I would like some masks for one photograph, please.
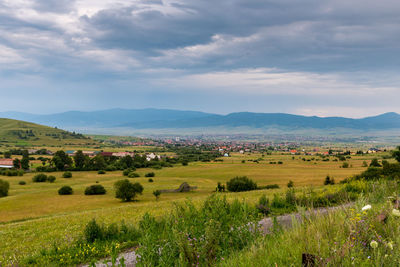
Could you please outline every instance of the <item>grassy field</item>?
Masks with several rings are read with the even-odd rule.
[[[46,247],[50,247],[54,244],[64,245],[75,240],[89,220],[94,217],[103,222],[138,221],[147,211],[158,216],[168,213],[172,206],[174,201],[183,201],[189,197],[195,202],[203,201],[214,190],[218,181],[224,183],[233,177],[239,175],[246,175],[256,181],[258,185],[279,184],[282,189],[270,190],[262,190],[243,193],[225,193],[229,199],[238,198],[254,202],[264,193],[270,196],[277,192],[282,192],[285,188],[288,181],[293,180],[296,186],[321,186],[326,175],[330,175],[337,181],[358,173],[365,169],[362,165],[363,161],[369,161],[373,156],[354,156],[346,161],[352,166],[348,168],[341,168],[343,162],[330,160],[326,162],[316,161],[317,157],[309,156],[299,156],[285,155],[267,155],[258,163],[248,161],[263,157],[258,154],[245,155],[241,154],[235,154],[221,162],[199,163],[192,163],[187,166],[177,166],[160,170],[138,169],[141,178],[133,178],[129,180],[140,182],[144,187],[144,194],[138,197],[138,202],[122,203],[114,197],[113,183],[124,178],[121,172],[111,172],[101,175],[96,172],[74,172],[73,177],[69,179],[61,178],[62,173],[51,173],[57,177],[56,183],[32,183],[33,172],[22,177],[0,177],[10,182],[10,197],[0,198],[0,261],[6,259],[10,262],[10,257],[23,257]],[[161,195],[160,200],[156,201],[152,193],[155,189],[176,189],[183,181],[199,188],[193,192],[183,193],[165,193]],[[96,180],[107,189],[107,194],[102,196],[85,196],[83,192],[86,186],[95,184]],[[74,194],[70,196],[58,196],[57,191],[62,185],[70,185],[74,190]],[[153,183],[148,182],[148,178],[143,177],[148,171],[154,171],[156,175]],[[284,164],[269,164],[270,160],[274,162],[282,161]],[[27,185],[18,185],[20,180],[26,181]],[[310,160],[303,161],[302,157]]]

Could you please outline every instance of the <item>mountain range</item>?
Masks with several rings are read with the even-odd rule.
[[[223,115],[193,111],[185,111],[165,109],[108,109],[110,110],[93,111],[89,112],[77,111],[72,111],[61,113],[42,115],[18,112],[0,112],[0,118],[8,118],[27,121],[66,129],[89,129],[109,129],[118,128],[142,130],[145,129],[189,129],[200,128],[204,129],[211,128],[221,128],[228,129],[241,128],[256,129],[279,128],[299,130],[300,129],[307,129],[330,130],[339,128],[357,130],[361,131],[378,130],[382,131],[387,130],[400,129],[400,115],[393,112],[385,113],[380,115],[358,119],[339,117],[328,117],[306,116],[281,113],[262,113],[240,112]]]

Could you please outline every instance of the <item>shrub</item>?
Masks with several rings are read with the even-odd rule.
[[[128,177],[131,178],[136,178],[141,176],[139,174],[135,172],[130,172],[132,173],[129,173]]]
[[[68,171],[66,172],[64,172],[62,176],[64,178],[71,178],[72,177],[72,173]]]
[[[47,177],[47,181],[51,183],[55,182],[56,178],[57,177],[51,175]]]
[[[132,173],[132,170],[130,169],[125,169],[123,172],[123,176],[128,176],[131,171]]]
[[[8,196],[9,187],[9,182],[5,181],[0,179],[0,197],[4,197]]]
[[[366,161],[363,161],[362,167],[368,167],[368,165]]]
[[[219,182],[217,183],[216,192],[225,192],[225,186],[223,185]]]
[[[348,168],[349,167],[349,163],[345,162],[343,162],[342,167],[343,168]]]
[[[287,185],[288,188],[290,188],[294,187],[294,182],[291,180],[290,180]]]
[[[161,195],[161,191],[160,190],[157,190],[153,191],[153,195],[157,198],[155,199],[158,200],[160,195]]]
[[[39,174],[35,175],[32,179],[33,182],[46,182],[47,180],[47,175],[43,174]]]
[[[260,186],[256,188],[258,189],[277,189],[281,187],[277,184],[270,184],[272,185]]]
[[[142,194],[143,190],[143,186],[139,183],[131,183],[128,179],[124,179],[124,180],[117,181],[114,185],[116,192],[116,198],[118,198],[126,202],[133,200],[136,196],[138,194]]]
[[[257,184],[246,176],[242,176],[240,177],[236,177],[227,182],[227,189],[232,192],[237,192],[254,190],[257,189]]]
[[[369,166],[372,167],[382,167],[382,166],[379,162],[377,158],[376,158],[372,159],[372,160]]]
[[[19,185],[26,185],[26,182],[24,181],[19,181]]]
[[[58,191],[58,194],[61,195],[71,195],[73,193],[73,189],[69,186],[65,186],[61,187]]]
[[[154,182],[154,181],[151,177],[150,179],[149,177],[148,182]]]
[[[98,224],[95,219],[92,219],[86,226],[84,230],[84,238],[87,243],[92,243],[96,241],[100,241],[107,240],[111,241],[113,240],[117,240],[120,242],[133,241],[137,241],[141,234],[139,232],[137,228],[132,225],[128,225],[122,222],[120,226],[114,223],[111,224],[107,227],[103,225]]]
[[[153,172],[148,172],[150,173],[146,173],[145,176],[146,177],[155,177],[155,173]]]
[[[99,169],[98,174],[106,174],[106,171],[104,170],[100,170]]]
[[[258,203],[257,208],[259,212],[266,216],[270,214],[271,210],[269,206],[269,200],[266,196],[265,194],[261,196]]]
[[[328,175],[329,176],[326,176],[324,183],[324,185],[334,185],[335,183],[334,178],[332,178]]]
[[[106,190],[102,185],[98,184],[94,185],[92,185],[86,188],[84,193],[86,194],[84,195],[101,195],[106,194]]]
[[[98,224],[97,223],[95,219],[92,219],[86,226],[84,231],[84,235],[87,242],[92,243],[96,240],[99,239],[103,239],[104,236],[102,227]]]

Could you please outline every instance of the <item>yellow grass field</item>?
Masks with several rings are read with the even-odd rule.
[[[168,213],[175,201],[183,201],[189,198],[196,202],[202,201],[215,190],[217,182],[224,183],[235,176],[245,175],[257,182],[258,185],[278,184],[282,189],[268,190],[263,190],[241,193],[228,193],[224,194],[230,199],[237,198],[255,202],[263,194],[271,195],[284,190],[288,181],[293,179],[295,187],[314,186],[321,186],[327,174],[334,178],[337,182],[345,178],[359,173],[366,168],[362,166],[363,161],[369,161],[374,156],[354,156],[346,161],[352,166],[348,168],[341,168],[343,162],[334,162],[332,156],[329,162],[315,161],[320,157],[308,156],[299,156],[285,155],[267,155],[258,163],[247,161],[260,158],[260,154],[245,155],[241,154],[235,154],[221,162],[204,162],[191,163],[187,166],[177,166],[160,170],[144,169],[136,170],[142,176],[138,178],[128,178],[132,181],[139,182],[144,186],[144,193],[138,197],[138,202],[123,203],[114,196],[113,184],[120,179],[125,179],[121,171],[111,172],[101,175],[96,172],[73,172],[73,177],[68,179],[62,178],[62,173],[49,173],[57,177],[56,183],[31,183],[34,173],[26,174],[22,177],[0,177],[10,182],[10,191],[8,197],[0,198],[0,260],[11,257],[23,257],[44,247],[51,247],[55,243],[59,245],[65,245],[74,240],[82,231],[85,225],[90,219],[95,218],[102,222],[119,222],[123,220],[135,223],[141,216],[147,212],[157,215]],[[182,193],[163,193],[158,202],[153,195],[153,191],[159,189],[176,189],[182,182],[187,182],[192,186],[199,187],[194,192]],[[107,194],[100,196],[85,196],[83,192],[87,186],[95,184],[96,180],[107,189]],[[57,190],[64,185],[69,185],[74,189],[74,194],[69,196],[59,196]],[[155,172],[154,182],[150,183],[144,174],[151,171]],[[270,161],[282,161],[284,164],[269,164]],[[18,181],[27,181],[27,185],[19,185]],[[302,158],[311,159],[303,162]]]

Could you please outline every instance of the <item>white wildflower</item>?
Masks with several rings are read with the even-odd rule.
[[[373,207],[371,205],[367,205],[363,207],[362,210],[363,211],[365,211],[370,209]]]
[[[400,217],[400,211],[397,209],[393,209],[392,211],[392,215],[397,216],[395,217]]]
[[[370,244],[370,246],[374,249],[378,247],[378,242],[374,240],[372,240]]]

